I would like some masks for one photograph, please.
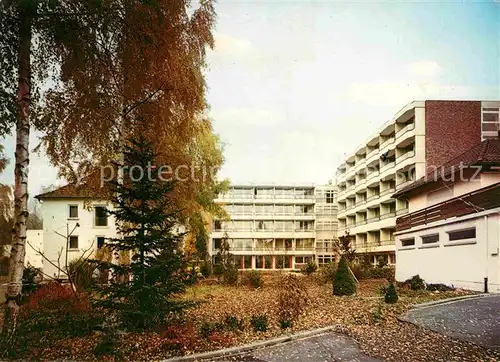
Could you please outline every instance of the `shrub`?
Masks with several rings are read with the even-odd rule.
[[[234,331],[238,330],[243,331],[245,327],[243,319],[238,319],[236,316],[232,315],[227,315],[224,320],[225,325],[226,325],[229,330]]]
[[[379,268],[383,268],[388,265],[387,259],[382,256],[379,256],[377,259],[377,267]]]
[[[410,279],[406,281],[405,280],[405,284],[409,284],[409,285],[412,290],[421,290],[425,289],[425,283],[423,279],[418,275],[415,275]]]
[[[238,270],[236,266],[234,265],[228,265],[225,269],[222,276],[223,283],[227,284],[228,285],[236,285],[238,281]]]
[[[267,330],[268,322],[268,318],[266,314],[261,314],[263,315],[254,315],[252,316],[250,321],[254,331],[259,332],[266,332]]]
[[[292,326],[292,322],[287,320],[281,320],[279,321],[280,325],[281,330],[282,329],[286,329],[291,327]]]
[[[206,278],[210,277],[212,274],[212,265],[210,261],[207,261],[202,264],[200,268],[200,273]]]
[[[223,275],[225,271],[225,269],[224,265],[218,263],[213,266],[213,274],[220,280],[221,280]]]
[[[203,322],[200,328],[200,333],[204,338],[208,338],[211,334],[217,331],[220,331],[224,329],[224,325],[218,322],[205,322],[207,321]]]
[[[390,283],[389,287],[388,287],[384,297],[385,302],[390,304],[395,303],[398,301],[398,296],[395,288],[394,283]]]
[[[79,259],[71,261],[68,265],[68,273],[77,291],[81,292],[89,290],[93,286],[94,280],[94,274],[96,271],[96,266],[85,260],[77,260]]]
[[[301,280],[292,274],[287,274],[281,278],[278,300],[278,318],[281,325],[285,324],[290,325],[296,320],[306,307],[308,298],[306,290]]]
[[[354,294],[356,291],[356,283],[350,272],[346,259],[342,256],[339,263],[337,271],[335,275],[333,286],[333,294],[341,296]]]
[[[256,270],[251,270],[244,273],[244,283],[255,288],[258,288],[263,286],[264,282],[261,272]]]
[[[311,260],[309,261],[308,261],[306,265],[301,270],[303,274],[309,275],[313,273],[317,270],[317,264]]]
[[[23,272],[22,281],[22,293],[24,301],[34,292],[38,289],[39,285],[36,280],[39,275],[40,271],[33,266],[29,265],[24,268]]]
[[[71,289],[55,282],[42,285],[28,297],[27,302],[21,306],[19,313],[17,335],[13,342],[12,351],[18,357],[28,350],[34,348],[49,347],[59,339],[88,335],[94,330],[98,329],[101,317],[92,307],[86,294],[78,293],[77,298]]]
[[[438,283],[436,284],[427,284],[426,287],[428,291],[441,291],[439,292],[451,291],[455,290],[455,288],[450,286],[445,285],[445,284]]]
[[[326,265],[319,268],[318,271],[317,280],[319,284],[333,283],[335,276],[337,268],[336,264],[332,262],[331,262]]]

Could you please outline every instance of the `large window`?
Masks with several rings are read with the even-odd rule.
[[[402,247],[407,247],[416,245],[415,244],[415,239],[413,238],[404,238],[406,239],[401,239],[401,243]]]
[[[498,107],[482,107],[482,140],[489,139],[493,139],[498,137],[498,131],[500,128],[500,115]]]
[[[431,244],[439,242],[439,234],[433,234],[429,235],[425,235],[421,237],[422,239],[422,244]]]
[[[97,247],[98,249],[102,248],[105,244],[105,237],[99,236],[96,239],[97,243]]]
[[[336,202],[334,200],[334,191],[330,190],[326,192],[326,203],[330,203],[329,204]]]
[[[108,226],[108,215],[105,207],[103,206],[96,206],[95,209],[95,226]]]

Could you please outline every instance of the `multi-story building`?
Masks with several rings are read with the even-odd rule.
[[[336,178],[338,189],[338,213],[339,233],[343,234],[348,231],[357,251],[369,255],[374,264],[381,255],[390,263],[395,263],[395,234],[396,218],[408,213],[408,202],[404,199],[394,199],[393,194],[426,174],[428,169],[438,166],[469,149],[483,140],[496,137],[500,102],[476,101],[416,101],[405,106],[390,120],[351,153],[337,169]]]
[[[211,239],[209,250],[213,258],[219,249],[223,238],[227,239],[236,264],[241,269],[300,269],[310,260],[322,265],[335,260],[335,246],[337,226],[336,217],[337,206],[336,201],[336,190],[333,185],[323,186],[255,186],[245,185],[241,186],[232,186],[228,192],[218,196],[216,202],[223,204],[231,220],[213,220]]]

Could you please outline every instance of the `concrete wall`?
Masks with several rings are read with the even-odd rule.
[[[490,210],[490,211],[435,223],[434,226],[419,227],[396,235],[396,280],[403,281],[418,274],[428,283],[441,283],[470,290],[483,291],[484,278],[487,277],[489,281],[489,292],[500,292],[500,263],[498,254],[500,245],[500,210]],[[459,241],[449,241],[449,231],[471,228],[476,227],[476,238]],[[430,235],[439,233],[439,242],[431,244],[422,244],[421,235]],[[415,237],[415,245],[410,247],[403,247],[400,240]]]
[[[94,206],[105,206],[111,209],[111,204],[106,204],[106,201],[87,201],[87,204],[81,199],[67,199],[65,200],[44,200],[42,206],[43,228],[43,248],[45,256],[54,264],[64,266],[66,262],[66,236],[69,229],[70,233],[78,222],[79,226],[74,231],[71,235],[77,235],[79,244],[78,248],[68,250],[68,262],[72,260],[80,258],[84,251],[90,248],[90,255],[94,257],[97,246],[96,238],[100,236],[108,238],[117,236],[114,220],[112,216],[108,216],[108,226],[104,227],[94,225]],[[57,268],[46,260],[43,264],[43,272],[51,276],[57,276],[58,272]],[[78,218],[74,219],[69,219],[69,205],[78,205]],[[89,255],[88,251],[85,255]]]
[[[439,166],[452,159],[469,149],[481,141],[481,101],[425,101],[426,133],[426,167]]]

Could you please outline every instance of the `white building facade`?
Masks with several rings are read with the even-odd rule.
[[[310,261],[323,265],[335,260],[335,245],[337,234],[336,207],[336,189],[333,185],[325,186],[294,186],[243,185],[231,187],[227,193],[218,196],[215,202],[223,204],[231,220],[213,220],[209,252],[213,258],[218,251],[223,238],[227,238],[238,269],[300,269]]]
[[[500,140],[490,139],[477,146],[453,162],[437,170],[445,176],[423,179],[396,194],[395,197],[408,199],[409,205],[409,213],[397,219],[396,246],[396,280],[404,281],[417,274],[428,283],[437,283],[477,291],[500,292],[500,286]]]

